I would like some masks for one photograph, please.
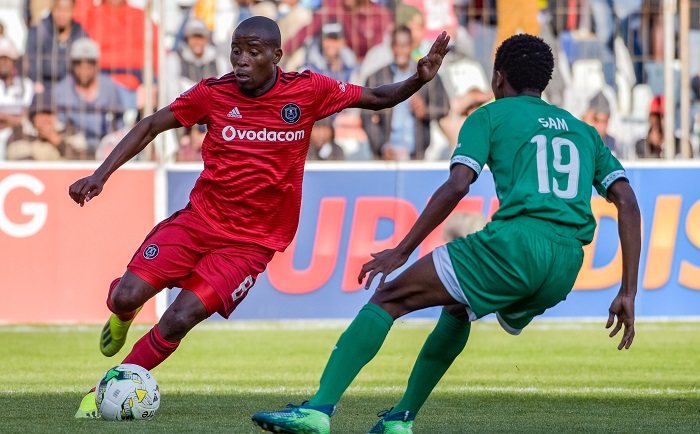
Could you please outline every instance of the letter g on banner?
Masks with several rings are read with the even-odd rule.
[[[0,181],[0,230],[13,237],[18,238],[28,237],[34,235],[43,227],[46,222],[48,208],[46,203],[36,202],[26,202],[21,204],[21,214],[33,217],[30,221],[26,223],[18,224],[10,220],[5,213],[4,206],[7,195],[13,190],[19,188],[25,188],[29,190],[37,196],[43,193],[45,187],[41,181],[34,177],[26,174],[13,174]]]

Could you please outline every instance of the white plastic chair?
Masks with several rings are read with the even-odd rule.
[[[605,78],[604,76],[602,62],[597,59],[578,59],[572,65],[572,83],[574,87],[599,91],[605,87]]]
[[[652,88],[646,84],[637,84],[632,90],[632,106],[631,113],[634,118],[647,120],[649,115],[650,107],[653,96]]]

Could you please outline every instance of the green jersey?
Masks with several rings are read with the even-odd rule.
[[[479,175],[484,165],[488,165],[493,175],[500,206],[492,220],[502,220],[524,215],[539,219],[550,230],[561,235],[575,238],[586,244],[591,243],[596,225],[590,206],[593,185],[601,196],[606,197],[608,187],[616,180],[627,177],[622,166],[605,145],[595,129],[572,116],[569,112],[549,104],[536,97],[520,96],[503,98],[481,107],[467,118],[460,131],[457,145],[450,164],[465,164]]]

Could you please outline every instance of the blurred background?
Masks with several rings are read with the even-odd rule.
[[[491,99],[490,80],[494,49],[507,37],[520,32],[539,35],[552,45],[556,58],[556,72],[544,98],[595,126],[618,158],[628,160],[654,158],[689,159],[699,156],[700,130],[700,0],[269,0],[0,0],[0,160],[102,160],[135,121],[166,105],[201,78],[228,73],[231,32],[240,21],[257,14],[277,20],[282,31],[285,71],[310,69],[351,83],[376,85],[401,78],[389,69],[392,64],[410,68],[427,50],[442,29],[450,33],[452,49],[439,74],[439,79],[402,107],[377,113],[347,110],[318,125],[309,160],[448,160],[461,122],[472,111]],[[172,162],[199,161],[204,125],[164,135],[155,148],[145,150],[140,160]],[[392,134],[392,124],[416,134]]]

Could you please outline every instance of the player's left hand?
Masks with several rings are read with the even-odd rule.
[[[380,252],[370,254],[374,258],[363,265],[358,278],[358,283],[362,283],[367,273],[370,273],[365,283],[365,289],[368,290],[373,280],[378,274],[382,274],[377,290],[382,290],[386,277],[392,272],[405,264],[408,259],[409,255],[406,255],[397,249],[389,249]]]
[[[617,317],[617,323],[611,332],[609,337],[613,337],[624,327],[624,331],[622,339],[618,346],[618,350],[624,349],[629,349],[633,341],[635,335],[634,324],[634,296],[626,296],[618,294],[612,303],[609,309],[609,317],[606,325],[606,329],[612,327],[615,321],[615,317]]]
[[[442,60],[449,51],[448,45],[450,38],[444,30],[436,39],[427,55],[420,59],[417,66],[417,73],[420,79],[427,82],[433,79],[437,73],[442,63]]]

